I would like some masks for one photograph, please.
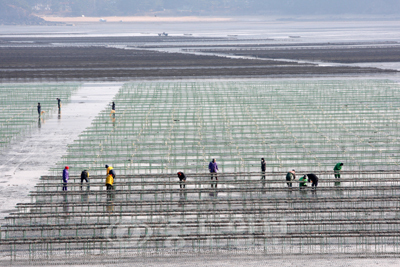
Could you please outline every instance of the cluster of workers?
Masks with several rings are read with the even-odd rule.
[[[113,190],[114,188],[113,184],[114,184],[116,174],[114,168],[108,165],[104,165],[107,171],[106,175],[106,183],[105,183],[107,190]],[[216,180],[218,180],[217,174],[218,168],[218,166],[215,159],[213,159],[209,164],[209,168],[211,175],[211,181],[215,177]],[[67,186],[69,178],[69,166],[65,166],[64,170],[63,171],[63,186],[62,190],[67,192]],[[182,172],[178,172],[177,174],[180,181],[180,188],[185,188],[186,175]],[[82,187],[83,181],[89,182],[88,177],[89,179],[89,173],[86,169],[81,172],[81,189]]]
[[[114,189],[114,186],[113,186],[115,179],[116,174],[114,168],[108,165],[105,165],[106,171],[107,169],[106,176],[106,181],[105,185],[108,191]],[[64,170],[63,171],[63,186],[62,190],[67,192],[67,186],[69,178],[69,166],[65,166]],[[86,181],[86,183],[89,183],[89,173],[86,169],[81,172],[81,187],[82,189],[83,181]]]
[[[306,174],[299,179],[299,187],[302,188],[307,187],[307,182],[312,182],[312,187],[315,188],[318,186],[318,182],[319,178],[314,173]],[[218,169],[218,166],[214,158],[210,163],[208,168],[211,174],[211,181],[214,177],[218,181],[217,173]],[[294,169],[288,172],[286,176],[287,185],[291,188],[292,186],[292,181],[296,179],[296,173]],[[334,178],[340,178],[340,173],[344,164],[342,163],[337,163],[334,168]],[[182,172],[178,172],[177,174],[180,181],[180,188],[185,188],[186,175]],[[261,169],[262,175],[261,179],[265,181],[266,163],[265,158],[261,158]],[[214,186],[217,187],[217,184]]]
[[[307,187],[307,182],[312,182],[312,187],[315,189],[318,185],[318,181],[319,179],[316,174],[310,173],[302,176],[299,180],[299,185],[300,189],[306,187]],[[108,165],[105,165],[106,171],[106,182],[105,184],[108,191],[114,189],[114,183],[116,174],[114,168]],[[212,159],[208,166],[211,176],[211,180],[215,179],[218,182],[218,178],[217,174],[218,170],[218,166],[216,162],[216,159]],[[286,179],[288,187],[290,188],[292,187],[292,183],[296,178],[296,173],[294,169],[286,174]],[[69,167],[65,166],[63,173],[63,191],[67,191],[67,185],[69,178]],[[185,188],[185,184],[187,177],[183,172],[179,171],[177,174],[179,179],[180,189]],[[337,163],[334,168],[334,178],[340,178],[340,173],[344,164],[342,163]],[[87,170],[83,170],[81,174],[81,189],[82,187],[83,181],[86,181],[88,183],[89,174]],[[264,158],[261,158],[261,169],[262,175],[261,179],[265,179],[266,165]],[[217,184],[214,185],[217,187]]]
[[[114,188],[113,184],[114,184],[116,174],[114,168],[108,165],[105,165],[106,171],[107,169],[106,176],[106,181],[105,185],[108,191],[113,190]],[[63,186],[62,190],[67,192],[67,186],[69,178],[69,167],[67,166],[66,165],[63,171]],[[81,172],[81,188],[82,190],[83,181],[86,181],[86,183],[89,183],[89,173],[86,169]],[[112,109],[110,115],[112,114],[114,119],[115,117],[115,111],[116,107],[115,102],[112,102],[111,107]],[[42,113],[41,110],[41,106],[39,102],[37,107],[39,116],[39,118]],[[57,97],[58,106],[59,112],[61,108],[61,99]]]
[[[319,178],[314,173],[306,174],[299,179],[299,187],[303,188],[307,186],[307,182],[312,182],[312,187],[315,188],[318,186],[318,182]],[[112,190],[115,188],[113,186],[115,178],[115,172],[112,166],[104,165],[107,170],[106,184],[107,190]],[[218,178],[217,174],[218,170],[218,166],[216,162],[216,159],[212,159],[208,166],[211,176],[212,181],[214,177],[217,182]],[[63,191],[67,191],[67,185],[69,177],[69,168],[70,167],[66,166],[63,171]],[[292,181],[296,179],[296,173],[294,169],[288,172],[286,176],[287,185],[291,188],[292,186]],[[180,189],[185,188],[185,183],[187,178],[185,174],[181,171],[177,173],[180,183]],[[342,163],[337,163],[334,168],[334,178],[340,178],[340,172],[344,164]],[[264,158],[261,158],[261,169],[262,175],[261,179],[265,179],[266,166],[266,162]],[[83,170],[81,174],[81,187],[84,180],[88,183],[89,174],[87,170]],[[116,103],[112,102],[111,107],[111,114],[115,119],[115,104]],[[38,102],[37,110],[40,118],[41,112],[41,106]],[[57,98],[58,104],[58,109],[61,110],[61,102],[60,98]],[[214,185],[217,187],[217,184]]]
[[[318,182],[319,178],[315,174],[311,173],[310,174],[306,174],[299,179],[299,185],[300,189],[303,188],[307,186],[307,182],[312,182],[312,187],[315,188],[318,186]],[[286,176],[286,179],[288,187],[292,187],[292,181],[296,179],[296,173],[294,169],[293,170],[288,172]],[[333,169],[334,171],[334,177],[336,178],[340,178],[340,173],[344,164],[342,163],[337,163]],[[263,163],[263,158],[262,161]]]

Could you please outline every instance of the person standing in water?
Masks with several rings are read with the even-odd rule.
[[[67,191],[67,185],[69,178],[69,167],[67,166],[66,165],[63,171],[63,186],[62,190],[65,191]]]
[[[177,174],[180,181],[179,184],[180,182],[180,188],[185,188],[186,176],[183,172],[178,172]]]
[[[334,169],[334,177],[336,178],[340,178],[340,173],[344,164],[342,163],[337,163],[334,168],[333,171]]]
[[[112,109],[110,113],[110,117],[112,114],[113,118],[115,118],[115,111],[116,113],[115,109],[116,107],[115,106],[115,102],[111,102],[113,103],[111,105]]]
[[[37,106],[38,115],[40,118],[41,114],[41,106],[39,102]]]
[[[218,166],[216,162],[216,159],[212,159],[212,160],[209,164],[209,170],[211,174],[211,179],[212,181],[215,176],[216,180],[218,180],[217,174],[218,168]]]
[[[296,179],[296,176],[294,168],[293,170],[288,172],[286,176],[286,181],[288,181],[287,185],[289,186],[287,187],[292,187],[292,183],[289,181],[292,181]]]
[[[265,180],[266,164],[266,160],[265,162],[264,158],[261,158],[261,167],[262,177],[261,179]]]

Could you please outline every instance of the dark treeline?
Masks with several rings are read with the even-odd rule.
[[[6,16],[7,10],[9,14],[11,9],[18,10],[10,14],[22,14],[24,10],[30,13],[39,14],[71,16],[117,16],[140,15],[180,15],[221,16],[260,15],[341,15],[345,14],[376,15],[396,15],[400,14],[400,0],[196,0],[110,0],[0,0],[0,16]]]

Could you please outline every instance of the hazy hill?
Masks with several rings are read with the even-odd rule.
[[[162,13],[162,12],[179,14],[181,13],[201,15],[266,15],[270,14],[285,15],[298,15],[349,14],[400,14],[400,0],[145,0],[81,0],[77,1],[59,0],[25,0],[32,5],[34,3],[49,4],[54,12],[66,12],[72,15],[79,15],[83,14],[104,16],[109,15],[135,15],[156,12]]]
[[[15,23],[36,24],[42,22],[31,14],[46,15],[71,16],[118,16],[141,15],[180,16],[178,15],[217,16],[280,15],[284,16],[313,15],[379,15],[384,16],[389,15],[400,16],[400,0],[195,0],[85,0],[0,0],[0,23]]]
[[[44,23],[44,20],[36,16],[32,15],[31,9],[28,3],[24,1],[14,0],[13,1],[9,0],[0,0],[0,24],[29,24],[27,25],[35,24],[35,25]]]

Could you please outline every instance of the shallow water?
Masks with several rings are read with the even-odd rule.
[[[49,169],[53,167],[61,158],[66,152],[68,144],[72,143],[85,128],[89,126],[96,115],[110,103],[122,84],[118,83],[86,83],[72,95],[70,103],[62,105],[61,114],[46,115],[44,120],[38,121],[38,128],[26,136],[11,144],[7,150],[0,154],[0,171],[3,175],[0,176],[0,221],[10,212],[14,211],[14,207],[18,203],[31,201],[28,192],[34,190],[34,187],[39,180],[40,176],[50,174]]]
[[[254,18],[235,18],[229,22],[192,22],[178,23],[174,22],[168,23],[151,22],[133,23],[109,23],[77,24],[74,26],[10,26],[4,25],[0,26],[0,37],[10,36],[49,37],[91,37],[114,36],[156,36],[161,32],[168,32],[170,36],[184,36],[184,34],[192,34],[192,37],[229,37],[232,39],[259,39],[272,38],[280,41],[296,43],[315,42],[334,42],[389,41],[400,41],[400,34],[399,36],[400,24],[396,21],[377,21],[377,20],[365,21],[279,21],[267,18],[258,17]],[[300,38],[291,38],[288,36],[300,36]]]

